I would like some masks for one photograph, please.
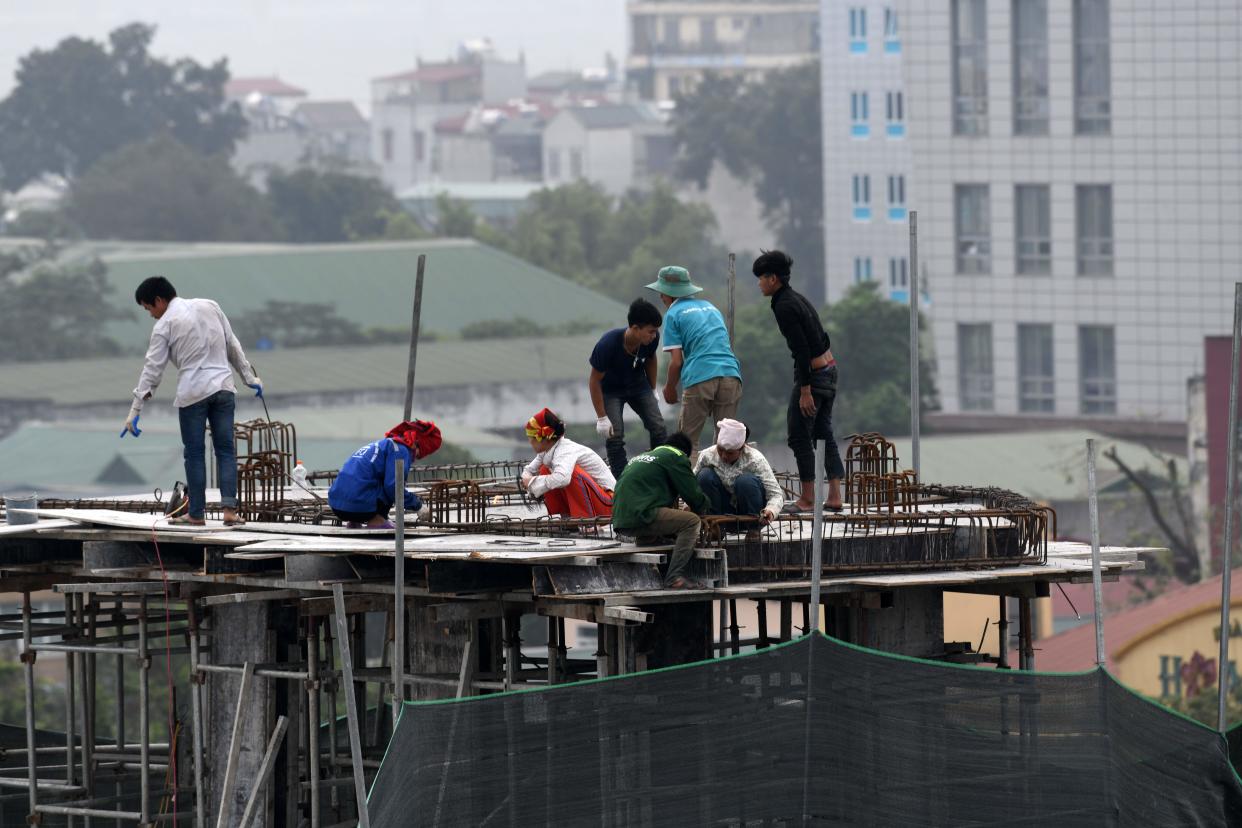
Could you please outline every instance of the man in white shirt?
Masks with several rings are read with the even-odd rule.
[[[534,497],[543,499],[549,515],[577,518],[606,517],[612,515],[612,496],[616,481],[609,467],[595,451],[564,437],[565,426],[555,413],[545,408],[529,419],[525,427],[525,432],[536,455],[522,472],[521,485]]]
[[[784,503],[784,494],[768,461],[758,449],[746,443],[750,430],[741,422],[730,417],[718,421],[716,443],[699,454],[694,469],[699,484],[710,503],[708,515],[744,515],[758,518],[758,524],[747,524],[747,540],[758,540],[760,533],[759,526],[771,523],[782,510]]]
[[[145,279],[135,291],[135,299],[156,321],[143,367],[121,435],[141,435],[137,424],[144,404],[154,393],[169,362],[178,368],[178,385],[174,405],[178,408],[189,503],[188,514],[177,516],[170,522],[191,525],[204,525],[206,476],[205,459],[205,434],[207,422],[211,423],[212,440],[217,462],[225,525],[241,525],[236,506],[237,469],[233,430],[235,394],[231,365],[261,398],[262,382],[255,374],[218,303],[208,299],[179,299],[173,285],[161,275]]]

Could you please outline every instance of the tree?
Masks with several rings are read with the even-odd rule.
[[[185,57],[168,62],[153,57],[148,50],[156,30],[153,26],[135,23],[113,30],[106,44],[74,37],[63,40],[52,50],[35,50],[20,59],[14,91],[0,104],[0,172],[5,186],[13,190],[44,173],[55,172],[72,179],[88,170],[97,160],[128,145],[166,131],[179,142],[203,154],[230,154],[245,130],[246,121],[236,106],[224,106],[224,87],[229,75],[224,58],[206,67]]]
[[[165,134],[140,143],[128,145],[100,159],[87,173],[75,181],[70,191],[68,213],[89,237],[161,241],[255,241],[279,239],[280,233],[264,198],[237,175],[222,156],[204,156]]]
[[[84,353],[99,356],[115,355],[121,352],[119,344],[105,334],[105,327],[110,320],[129,318],[130,312],[115,309],[105,298],[111,288],[105,279],[106,268],[97,258],[85,263],[55,265],[50,261],[58,252],[54,246],[48,245],[42,248],[21,250],[0,255],[0,291],[4,291],[5,301],[0,304],[0,361],[16,362],[81,357]]]
[[[268,179],[268,197],[273,213],[284,228],[289,240],[297,242],[339,242],[384,237],[388,230],[391,216],[401,211],[401,206],[388,188],[379,180],[340,172],[302,169],[291,173],[274,173]]]
[[[1152,454],[1163,473],[1153,473],[1146,467],[1135,470],[1122,459],[1114,445],[1103,452],[1103,456],[1112,462],[1143,499],[1148,511],[1160,534],[1160,539],[1168,545],[1168,553],[1145,557],[1148,572],[1156,577],[1171,575],[1184,583],[1193,583],[1207,578],[1210,574],[1210,550],[1201,550],[1196,540],[1195,518],[1186,484],[1181,478],[1174,458],[1162,454],[1153,450]],[[1162,503],[1161,494],[1167,494]]]
[[[823,299],[820,281],[809,276],[824,273],[820,74],[819,62],[809,62],[784,70],[765,73],[761,81],[747,83],[737,76],[707,75],[691,93],[678,96],[672,121],[679,150],[678,176],[704,188],[715,164],[720,163],[738,178],[753,183],[765,217],[780,246],[800,261],[800,271],[808,276],[808,297],[816,303]]]
[[[293,348],[315,346],[355,345],[369,342],[370,338],[357,323],[340,316],[332,305],[323,303],[267,301],[262,309],[239,314],[230,322],[234,332],[245,348],[258,347],[263,339],[273,347]]]

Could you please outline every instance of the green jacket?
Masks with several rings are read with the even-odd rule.
[[[709,504],[692,471],[688,456],[674,447],[665,445],[634,457],[623,470],[616,484],[613,499],[612,523],[618,530],[638,529],[653,522],[657,509],[675,507],[678,495],[697,513],[703,513]]]

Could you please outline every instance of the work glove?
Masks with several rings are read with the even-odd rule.
[[[252,383],[246,383],[248,387],[255,391],[255,396],[261,399],[263,398],[263,384],[260,378],[256,377]]]
[[[612,425],[609,417],[605,416],[597,418],[595,427],[598,435],[606,439],[612,436]]]
[[[140,415],[131,411],[130,415],[126,419],[122,430],[120,434],[120,438],[124,438],[128,432],[137,438],[141,435],[141,429],[137,428]]]
[[[430,517],[430,508],[429,504],[424,503],[415,513],[416,520],[421,523],[426,523]]]
[[[535,475],[525,472],[523,472],[521,476],[521,484],[523,488],[528,490],[532,481],[533,481]]]

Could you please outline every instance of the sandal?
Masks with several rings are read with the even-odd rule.
[[[826,503],[823,506],[824,511],[829,512],[836,513],[840,513],[843,511],[844,505],[833,506]]]
[[[799,508],[794,500],[786,503],[782,506],[781,513],[795,515],[808,513],[812,510]]]
[[[238,515],[237,517],[230,519],[224,519],[223,523],[225,526],[230,527],[242,526],[246,525],[246,520]]]
[[[201,518],[193,518],[187,515],[181,515],[168,519],[168,524],[178,526],[194,526],[199,527],[207,525],[205,520]]]

